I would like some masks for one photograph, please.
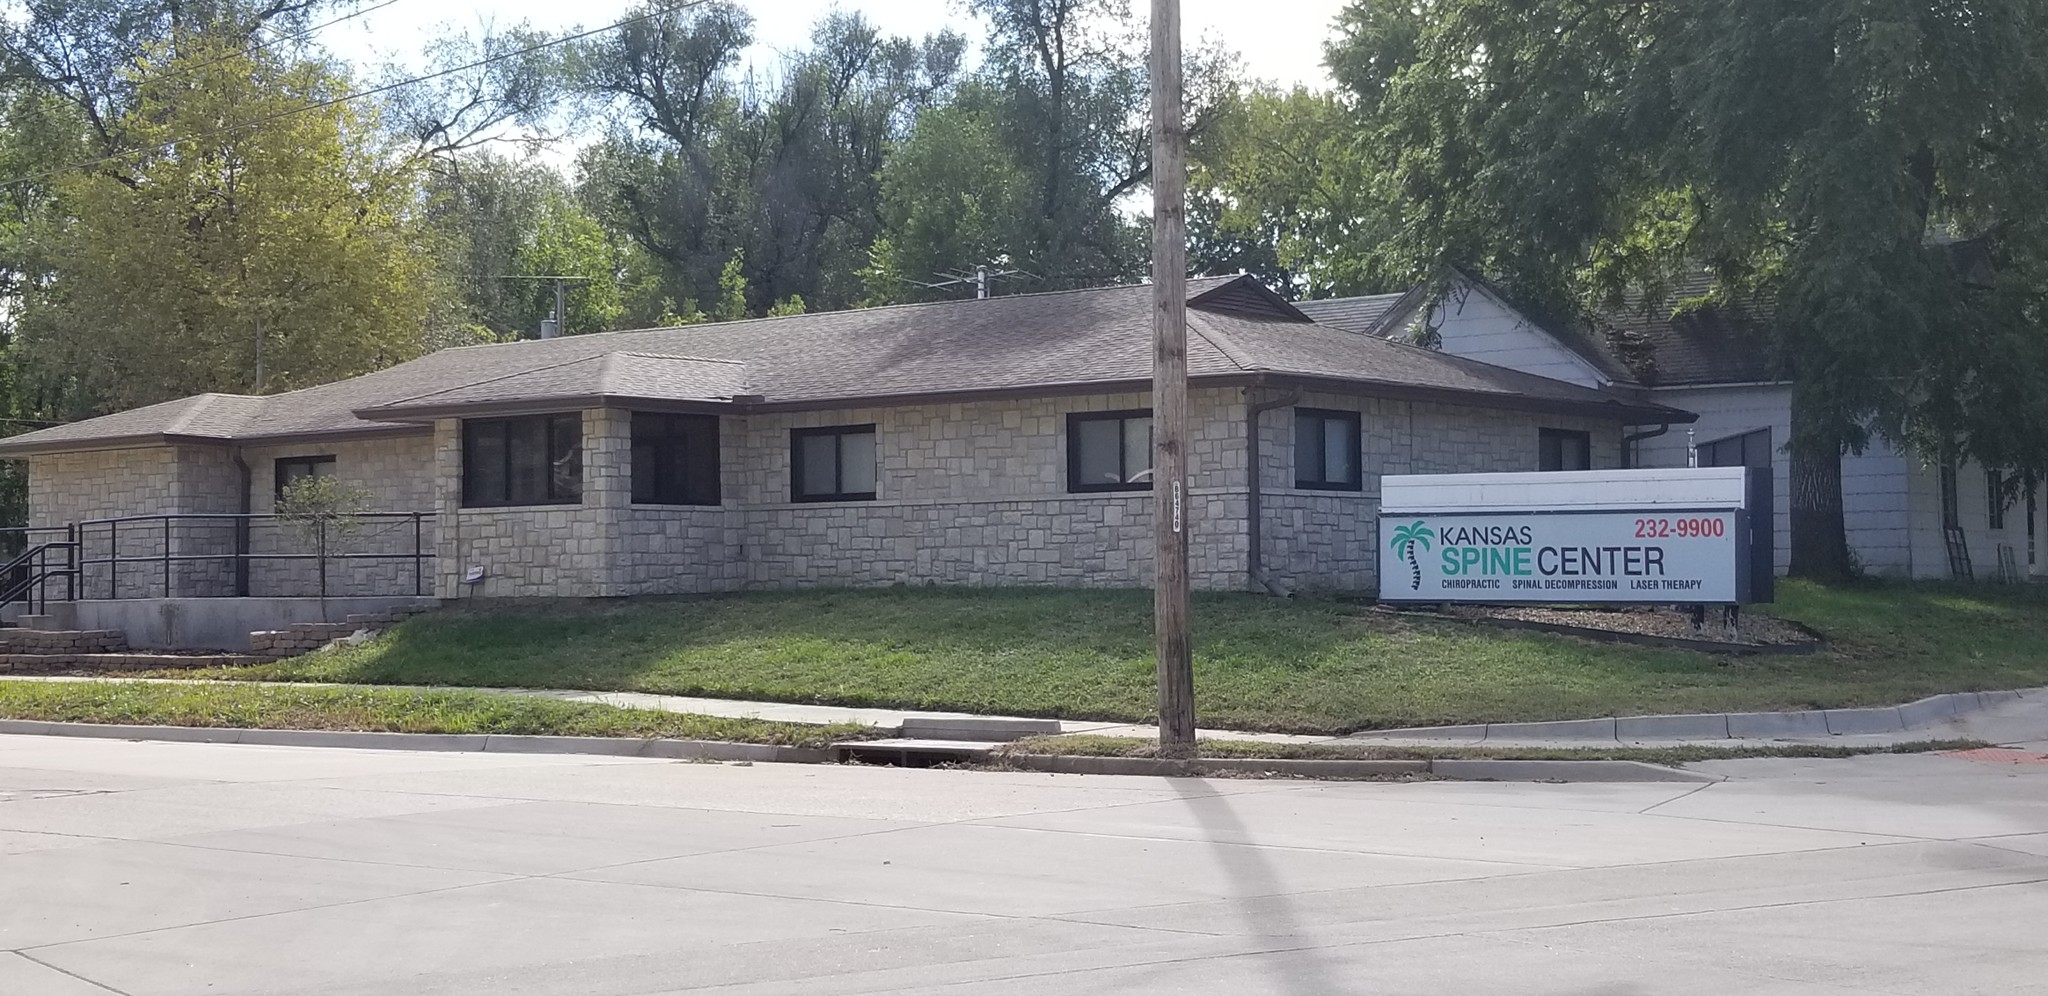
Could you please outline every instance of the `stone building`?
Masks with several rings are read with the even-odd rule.
[[[0,440],[0,456],[27,460],[34,535],[77,538],[83,599],[425,594],[441,598],[689,593],[790,586],[916,583],[1141,586],[1151,582],[1150,287],[1120,287],[455,348],[355,379],[270,397],[203,395]],[[1191,542],[1195,583],[1206,589],[1372,586],[1378,477],[1387,473],[1596,469],[1620,466],[1627,426],[1684,424],[1693,416],[1626,391],[1576,384],[1317,324],[1250,278],[1205,278],[1190,283]],[[268,517],[288,482],[325,475],[366,494],[381,516],[329,544],[332,561],[309,560],[305,532]]]

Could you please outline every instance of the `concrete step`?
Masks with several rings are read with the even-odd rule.
[[[847,741],[831,745],[837,760],[882,764],[892,764],[904,767],[922,767],[934,764],[985,759],[996,745],[990,741],[911,738],[906,737],[861,741]]]
[[[990,743],[1010,742],[1037,736],[1056,735],[1062,732],[1060,721],[1049,719],[1028,719],[969,717],[912,717],[904,719],[899,731],[901,737],[917,739],[971,741]]]

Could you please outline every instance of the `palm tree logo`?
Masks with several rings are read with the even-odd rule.
[[[1421,573],[1415,548],[1418,544],[1425,550],[1430,549],[1436,536],[1435,532],[1427,527],[1421,519],[1411,524],[1398,527],[1394,530],[1391,545],[1397,556],[1406,559],[1410,565],[1412,574],[1411,589],[1420,591]]]

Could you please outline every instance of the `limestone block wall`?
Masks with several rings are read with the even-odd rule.
[[[178,483],[174,468],[177,454],[173,447],[153,447],[42,455],[30,457],[28,492],[31,528],[62,528],[73,523],[174,510]],[[107,565],[84,567],[80,581],[81,593],[93,597],[143,597],[162,593],[161,574],[125,567],[116,573]],[[125,556],[160,555],[163,549],[162,530],[135,527],[122,536],[114,526],[116,548]],[[86,560],[108,557],[109,526],[90,528],[81,539]]]
[[[272,511],[276,459],[333,454],[337,477],[368,488],[378,509],[431,511],[422,531],[433,550],[429,591],[439,597],[603,596],[795,586],[912,583],[1140,586],[1152,583],[1152,503],[1150,491],[1071,494],[1067,479],[1067,417],[1073,413],[1147,408],[1147,394],[1129,393],[721,417],[721,507],[643,506],[631,503],[631,412],[600,408],[583,413],[583,496],[579,504],[512,508],[463,508],[460,421],[440,419],[429,434],[246,449],[254,512]],[[1621,429],[1598,421],[1332,394],[1311,394],[1300,405],[1361,412],[1364,489],[1355,493],[1293,488],[1293,411],[1279,408],[1261,418],[1262,537],[1268,569],[1297,585],[1361,590],[1374,583],[1379,474],[1534,470],[1540,426],[1590,431],[1596,468],[1619,465]],[[31,501],[39,524],[138,512],[236,510],[241,472],[227,448],[152,448],[36,458],[31,467]],[[1192,391],[1191,488],[1186,505],[1194,581],[1202,589],[1241,589],[1248,583],[1246,399],[1239,388]],[[877,425],[877,497],[870,502],[791,502],[792,429],[868,423]],[[329,595],[410,591],[411,562],[330,564]],[[313,594],[319,580],[313,563],[280,561],[252,566],[252,594]],[[173,572],[179,595],[226,594],[232,571],[200,564]],[[345,549],[411,551],[410,525],[371,525]],[[305,548],[305,538],[274,526],[250,536],[257,553]],[[119,588],[127,597],[162,594],[161,573],[124,569]],[[123,536],[122,554],[137,557],[162,548],[160,531]],[[194,534],[172,542],[232,550],[232,537]],[[483,568],[481,584],[462,583],[471,567]]]
[[[1152,559],[1151,492],[1069,493],[1067,480],[1067,416],[1072,413],[1147,408],[1148,394],[1128,394],[754,415],[744,420],[743,459],[728,459],[727,506],[741,508],[745,583],[757,587],[915,582],[1119,586],[1150,584]],[[1193,391],[1188,512],[1193,578],[1200,588],[1238,588],[1243,584],[1245,548],[1241,398],[1235,389]],[[877,497],[870,502],[806,503],[790,502],[792,429],[868,423],[877,425]]]
[[[243,452],[251,474],[251,511],[262,516],[276,512],[276,465],[279,460],[310,457],[333,457],[332,474],[342,485],[365,492],[369,511],[380,513],[429,512],[419,524],[419,539],[427,554],[423,590],[431,593],[434,581],[435,537],[433,439],[429,432],[401,436],[250,447]],[[355,523],[352,536],[347,529],[329,533],[326,590],[330,597],[369,597],[414,593],[415,524],[405,519],[366,518]],[[317,560],[265,560],[262,555],[309,555],[318,552],[318,539],[302,527],[259,519],[251,527],[250,593],[255,596],[310,597],[321,593],[321,566]],[[339,559],[349,555],[377,555],[375,560]]]
[[[435,506],[441,521],[437,536],[437,596],[443,598],[484,597],[598,597],[631,593],[619,585],[622,516],[630,502],[630,414],[619,410],[595,409],[583,412],[582,499],[578,504],[501,508],[464,508],[462,504],[462,457],[460,421],[452,419],[437,420],[434,430]],[[484,578],[477,584],[463,583],[467,571],[482,567]]]
[[[1387,474],[1515,472],[1536,471],[1539,465],[1539,428],[1589,431],[1594,469],[1617,468],[1621,463],[1621,427],[1610,422],[1574,416],[1540,415],[1442,404],[1312,392],[1301,397],[1298,406],[1361,413],[1362,489],[1356,493],[1295,488],[1294,409],[1288,406],[1264,413],[1260,420],[1263,558],[1268,571],[1276,578],[1301,587],[1359,590],[1377,586],[1379,478]],[[1256,400],[1278,399],[1281,392],[1263,392]]]

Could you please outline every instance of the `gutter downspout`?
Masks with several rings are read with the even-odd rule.
[[[1624,462],[1626,468],[1635,469],[1639,463],[1633,445],[1643,440],[1654,438],[1667,434],[1672,427],[1672,423],[1664,423],[1655,429],[1626,435],[1622,438],[1622,454]]]
[[[244,598],[249,597],[250,516],[252,508],[253,475],[241,447],[237,446],[230,450],[233,463],[237,469],[240,484],[238,507],[240,517],[235,521],[235,587],[236,597]]]
[[[1288,593],[1267,574],[1263,561],[1262,511],[1263,488],[1259,423],[1260,416],[1269,411],[1297,405],[1303,396],[1297,391],[1273,400],[1260,403],[1251,403],[1252,388],[1248,387],[1242,390],[1247,403],[1247,509],[1248,575],[1251,581],[1271,595],[1284,596]]]

